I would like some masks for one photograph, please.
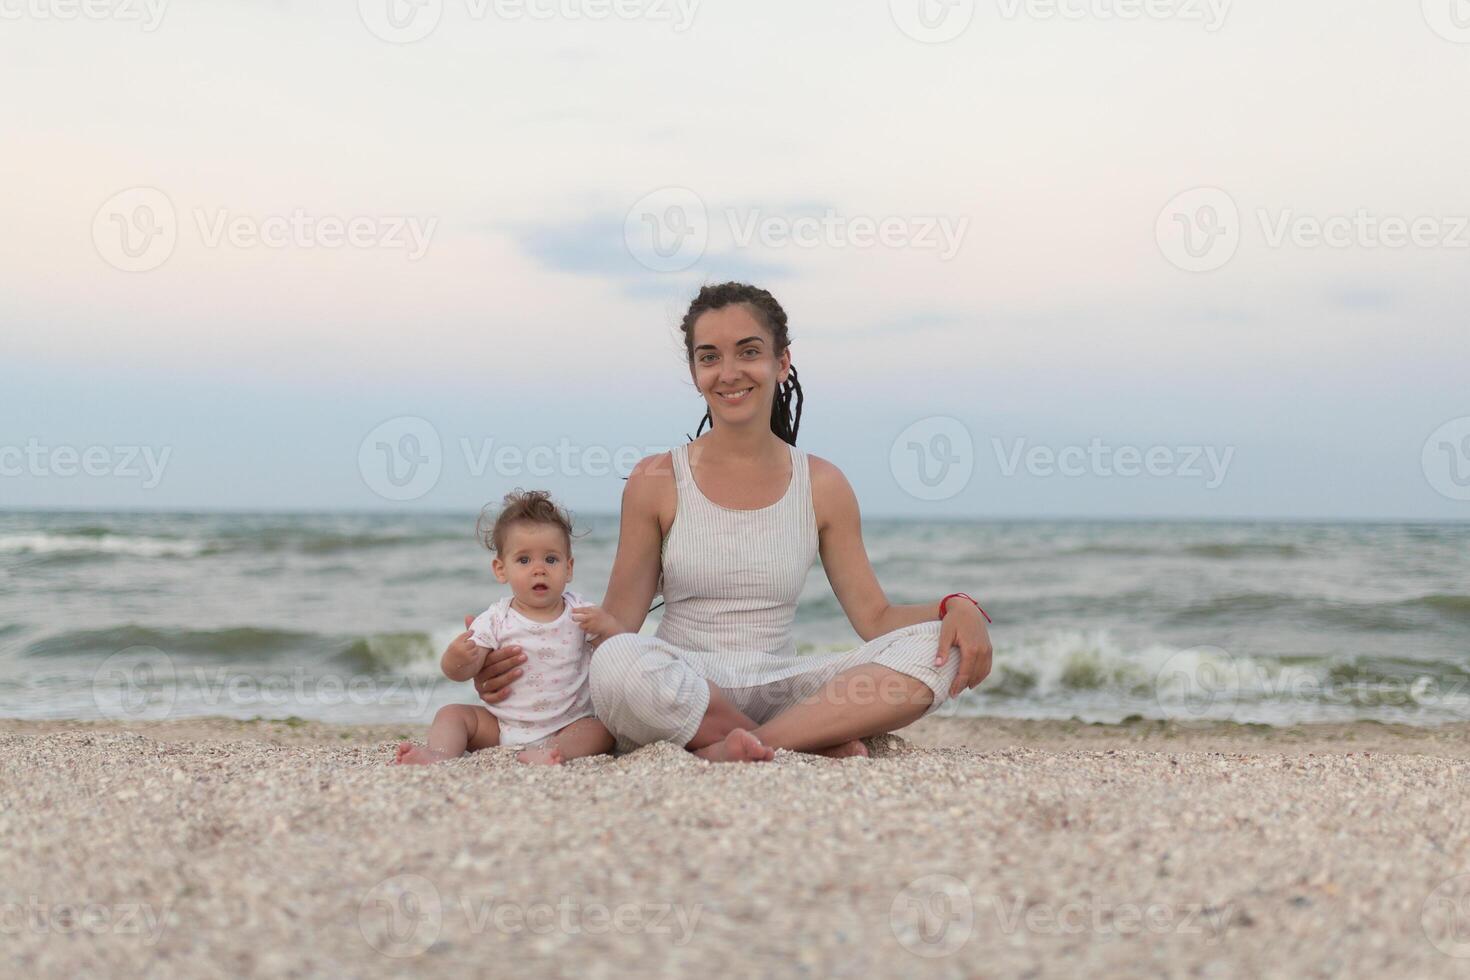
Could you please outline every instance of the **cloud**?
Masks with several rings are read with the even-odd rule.
[[[791,276],[789,265],[764,261],[741,254],[739,250],[707,251],[691,268],[677,272],[656,272],[642,265],[628,248],[624,235],[624,217],[603,212],[571,223],[515,227],[508,230],[525,254],[545,267],[559,272],[601,278],[619,283],[627,295],[637,298],[663,297],[671,293],[686,295],[701,283],[731,280],[756,281]]]

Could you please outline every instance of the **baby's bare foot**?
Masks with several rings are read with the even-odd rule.
[[[869,749],[859,738],[850,741],[818,751],[817,754],[832,758],[845,758],[860,757],[865,758],[869,756]]]
[[[553,745],[529,748],[517,753],[516,761],[529,764],[561,765],[565,760],[559,747]]]
[[[696,751],[697,756],[713,762],[758,762],[769,761],[774,758],[774,750],[766,746],[752,733],[743,729],[734,729],[721,741]]]
[[[407,764],[423,765],[445,761],[453,757],[445,753],[436,752],[428,747],[405,741],[398,746],[394,763],[402,765]]]

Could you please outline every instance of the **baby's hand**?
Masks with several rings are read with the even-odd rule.
[[[571,615],[585,633],[588,639],[597,644],[611,636],[629,632],[609,613],[600,606],[584,606],[572,610]]]
[[[453,680],[462,681],[474,676],[483,668],[488,649],[476,643],[470,627],[474,617],[465,616],[466,630],[451,641],[441,659],[441,669],[446,676]]]

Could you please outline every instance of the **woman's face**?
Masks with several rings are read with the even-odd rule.
[[[773,340],[769,332],[743,303],[703,313],[693,324],[693,380],[710,407],[711,417],[733,424],[756,421],[768,425],[777,387],[786,380],[790,361],[789,348],[777,357],[773,350]]]

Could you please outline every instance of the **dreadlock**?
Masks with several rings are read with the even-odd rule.
[[[681,324],[687,359],[693,365],[694,324],[704,313],[741,303],[755,316],[772,336],[777,358],[788,348],[790,341],[786,313],[770,292],[752,285],[734,282],[703,286],[692,302]],[[789,444],[796,444],[804,397],[794,365],[789,367],[787,380],[779,385],[772,405],[771,428],[776,435]],[[692,439],[702,433],[705,426],[714,424],[708,407]]]

